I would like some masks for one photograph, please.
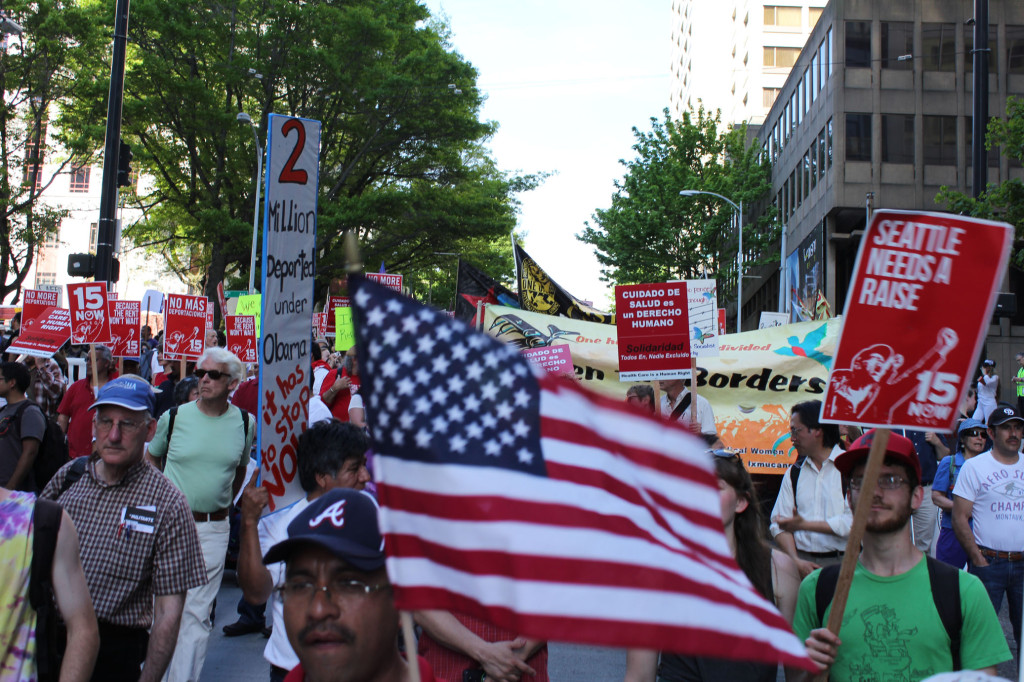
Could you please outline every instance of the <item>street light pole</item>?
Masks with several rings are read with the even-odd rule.
[[[255,293],[254,287],[255,267],[258,233],[260,182],[262,175],[262,152],[256,128],[248,114],[244,112],[239,112],[236,117],[237,121],[248,124],[253,133],[256,151],[257,168],[255,178],[253,231],[250,266],[248,293],[251,295]]]
[[[736,330],[738,334],[741,330],[742,307],[743,255],[743,226],[742,222],[743,218],[742,201],[737,204],[724,196],[710,191],[694,190],[683,190],[678,193],[682,196],[710,195],[718,198],[732,206],[735,210],[736,220],[738,231],[738,241],[737,264],[738,271],[737,278],[737,293]]]

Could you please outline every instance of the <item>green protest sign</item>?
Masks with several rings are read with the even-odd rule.
[[[355,343],[354,326],[352,318],[352,309],[349,307],[337,307],[335,310],[336,331],[335,342],[335,350],[344,352],[351,348]]]
[[[239,296],[237,306],[235,312],[236,315],[250,315],[255,317],[256,336],[260,339],[261,327],[261,294],[246,295]]]

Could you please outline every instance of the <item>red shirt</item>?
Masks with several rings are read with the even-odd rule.
[[[427,633],[423,632],[419,637],[418,652],[438,673],[450,679],[462,680],[462,671],[480,667],[476,661],[433,640]],[[456,619],[474,634],[488,642],[511,641],[517,638],[516,633],[498,627],[478,618],[457,613],[453,613]],[[525,662],[537,672],[536,676],[523,675],[520,682],[549,682],[547,665],[548,651],[546,644]]]
[[[67,432],[70,457],[74,458],[91,455],[92,451],[92,442],[93,438],[92,419],[89,409],[94,400],[90,379],[84,378],[70,384],[57,410],[58,414],[67,416],[70,420]]]
[[[444,682],[446,681],[435,677],[429,664],[423,657],[417,657],[421,682]],[[305,682],[305,674],[301,664],[291,670],[285,678],[284,682]],[[461,673],[458,681],[461,682]]]
[[[258,389],[258,377],[253,377],[241,383],[236,389],[230,400],[232,404],[239,407],[253,415],[257,416],[259,400]]]
[[[326,376],[321,386],[320,392],[320,396],[331,410],[333,416],[340,421],[345,422],[349,422],[349,416],[348,411],[351,398],[351,389],[342,390],[335,395],[333,403],[330,403],[324,396],[339,376],[339,372],[342,377],[348,376],[344,369],[334,369]],[[358,376],[350,376],[351,384],[357,387],[360,386],[360,380]]]

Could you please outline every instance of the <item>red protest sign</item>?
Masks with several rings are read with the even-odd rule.
[[[402,294],[403,280],[403,275],[399,274],[375,273],[367,273],[365,277]]]
[[[314,335],[318,338],[326,337],[328,332],[328,313],[326,312],[314,313],[313,315],[312,324]]]
[[[225,329],[227,340],[227,349],[234,354],[244,363],[257,363],[256,339],[255,316],[237,316],[227,315],[225,319]]]
[[[38,318],[45,313],[51,308],[55,308],[59,306],[59,291],[28,289],[23,291],[22,314],[22,324],[29,320]]]
[[[114,357],[139,358],[141,353],[140,342],[141,308],[141,301],[113,300],[107,302],[111,333],[111,349]]]
[[[67,285],[71,318],[71,343],[79,344],[109,343],[110,339],[109,319],[107,313],[108,294],[105,282],[87,282]]]
[[[50,357],[71,337],[71,318],[69,309],[51,308],[37,317],[23,321],[19,335],[6,352],[16,355],[23,354],[42,357]]]
[[[205,296],[195,296],[171,294],[166,296],[164,348],[165,355],[172,359],[197,359],[202,353],[204,347],[208,300]]]
[[[690,378],[690,344],[687,287],[685,282],[673,282],[666,284],[644,284],[616,286],[616,323],[618,338],[620,380],[645,380]]]
[[[521,350],[521,354],[527,358],[533,365],[555,375],[566,375],[575,377],[575,372],[572,362],[570,349],[568,345],[563,344],[554,346]]]
[[[1007,224],[943,214],[877,210],[861,244],[844,315],[843,328],[823,402],[822,421],[885,427],[945,431],[951,428],[991,316],[1000,279],[1004,275],[1014,230]]]
[[[337,307],[350,307],[349,297],[345,296],[328,295],[327,308],[323,311],[326,313],[327,325],[325,335],[336,335],[336,330],[335,314],[334,312]]]

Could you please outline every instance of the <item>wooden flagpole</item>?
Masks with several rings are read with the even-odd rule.
[[[864,472],[859,501],[854,514],[853,521],[833,598],[827,628],[838,636],[850,590],[871,505],[871,500],[875,492],[879,472],[890,436],[890,429],[879,428],[875,430]],[[816,682],[825,682],[828,678],[827,671],[815,677]]]

